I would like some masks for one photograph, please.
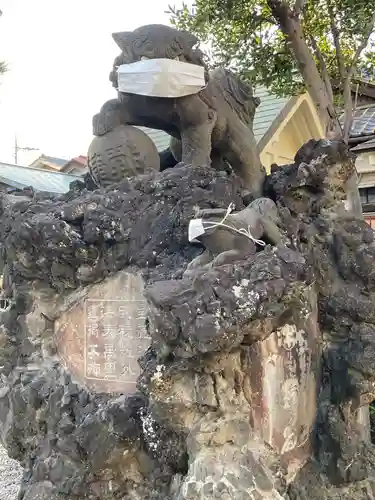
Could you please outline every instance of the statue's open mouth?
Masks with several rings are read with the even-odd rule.
[[[148,96],[152,97],[175,98],[195,94],[205,87],[205,82],[204,67],[180,61],[169,59],[145,59],[134,63],[126,64],[119,66],[118,70],[118,90],[121,92]]]

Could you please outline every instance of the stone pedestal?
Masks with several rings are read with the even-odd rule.
[[[345,156],[346,147],[321,140],[315,144],[317,155],[311,160],[302,155],[294,164],[275,170],[267,181],[266,194],[276,200],[285,244],[261,249],[254,256],[205,271],[196,276],[182,277],[187,266],[201,252],[187,241],[188,227],[197,207],[226,209],[232,203],[242,210],[241,186],[235,177],[219,174],[207,167],[181,166],[120,184],[117,189],[75,193],[55,200],[31,198],[12,205],[5,193],[0,198],[0,229],[4,267],[4,294],[12,306],[2,313],[0,334],[0,439],[12,457],[25,466],[19,499],[112,500],[117,497],[138,500],[287,500],[358,500],[375,497],[375,448],[359,433],[357,409],[369,402],[375,382],[375,247],[373,231],[365,223],[342,212],[339,186],[346,177],[344,160],[337,169],[337,155]],[[139,369],[137,359],[150,345],[149,334],[153,342]]]

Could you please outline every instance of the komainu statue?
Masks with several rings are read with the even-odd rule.
[[[247,207],[239,212],[232,214],[231,206],[227,209],[206,209],[197,211],[196,217],[201,217],[190,222],[201,224],[202,230],[195,240],[204,244],[205,251],[194,259],[187,267],[184,276],[192,275],[197,271],[207,270],[213,267],[248,259],[256,255],[257,246],[264,247],[267,243],[278,245],[282,240],[282,235],[278,226],[279,220],[276,204],[270,198],[257,198]],[[264,238],[264,241],[259,238]]]
[[[194,166],[211,165],[217,167],[228,164],[241,178],[254,197],[261,196],[265,173],[258,156],[256,142],[251,128],[256,108],[260,100],[254,97],[251,86],[241,80],[228,70],[221,68],[209,72],[204,63],[203,53],[196,47],[199,42],[197,38],[189,33],[162,25],[151,25],[141,27],[131,32],[117,33],[112,36],[122,52],[115,60],[113,69],[110,76],[113,86],[118,89],[118,70],[120,66],[150,59],[171,59],[204,67],[206,84],[198,93],[181,97],[159,97],[119,92],[118,98],[107,101],[93,120],[93,131],[96,136],[104,135],[117,126],[126,124],[160,129],[171,135],[174,143],[172,151],[180,150],[182,163]],[[176,140],[181,142],[176,146]]]

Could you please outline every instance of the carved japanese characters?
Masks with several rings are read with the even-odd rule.
[[[120,93],[118,98],[106,102],[93,120],[94,135],[102,136],[120,124],[144,126],[163,130],[181,142],[181,161],[194,167],[211,164],[212,156],[217,160],[213,164],[227,162],[241,178],[254,197],[261,197],[265,173],[258,156],[256,143],[251,125],[259,100],[254,98],[251,86],[241,80],[228,70],[221,68],[207,74],[207,85],[197,94],[175,98],[160,98],[141,95]],[[116,58],[110,78],[113,84],[117,88],[117,69],[119,65],[131,63],[144,59],[171,58],[194,64],[204,65],[201,51],[193,48],[199,40],[187,33],[162,25],[143,26],[131,33],[114,34],[114,39],[123,52]]]
[[[145,323],[147,315],[147,305],[143,295],[143,281],[140,275],[127,272],[120,272],[115,277],[111,277],[87,291],[84,297],[80,295],[73,306],[59,317],[55,323],[55,333],[57,350],[64,364],[81,384],[93,390],[104,392],[112,392],[131,393],[135,391],[136,383],[140,370],[137,359],[149,348],[150,339],[146,332]]]
[[[160,158],[156,146],[146,133],[135,127],[120,125],[104,135],[94,138],[89,148],[88,155],[88,162],[91,175],[97,184],[104,187],[121,182],[124,178],[139,175],[144,173],[148,170],[159,170],[160,166]]]

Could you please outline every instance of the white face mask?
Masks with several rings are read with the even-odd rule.
[[[156,97],[172,98],[181,97],[198,93],[201,89],[205,87],[204,67],[180,61],[168,59],[148,59],[133,63],[121,65],[118,69],[118,90],[121,92]]]

